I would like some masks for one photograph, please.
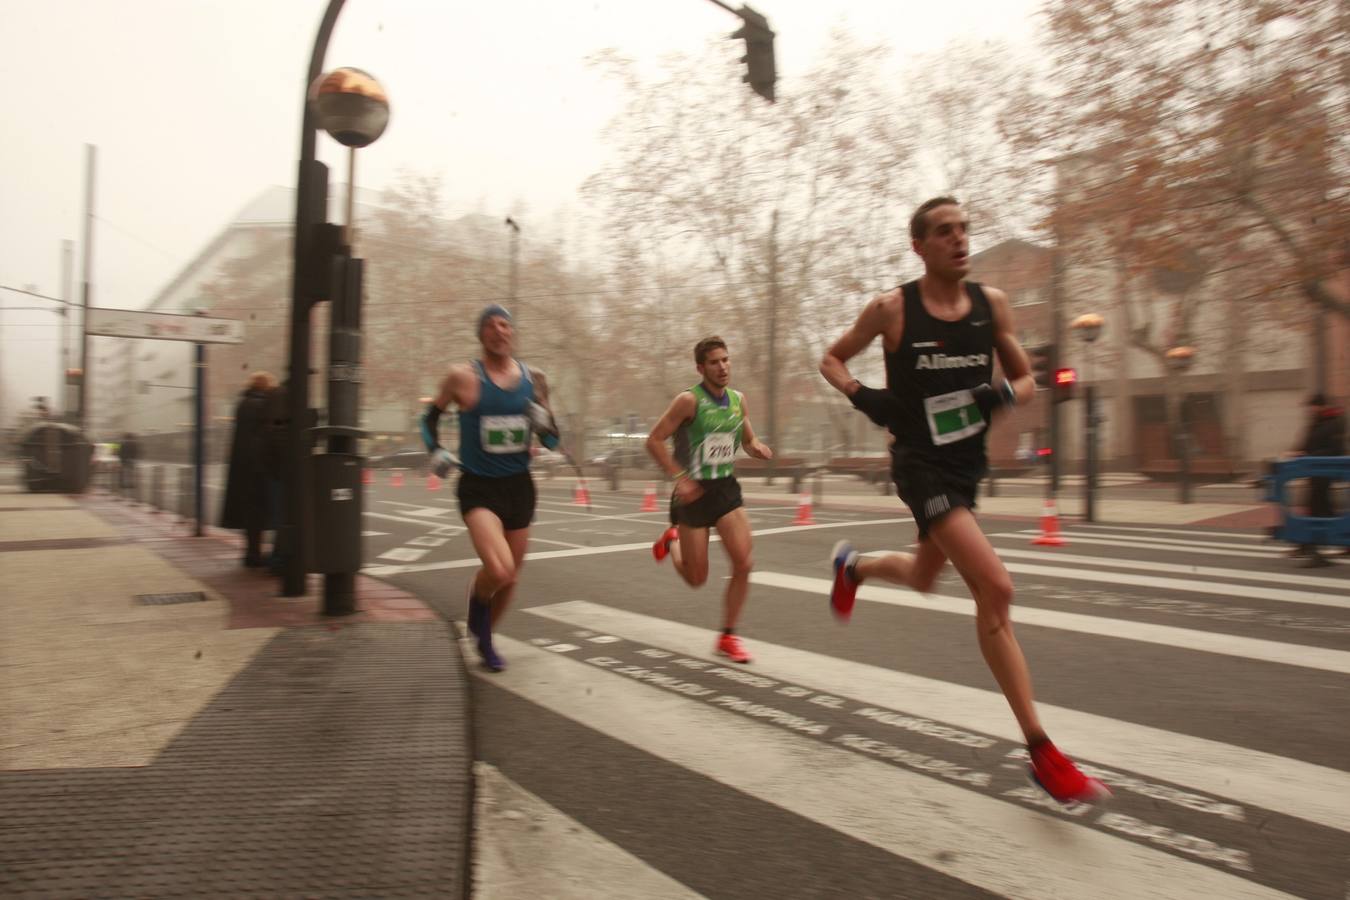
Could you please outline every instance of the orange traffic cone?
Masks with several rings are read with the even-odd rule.
[[[373,470],[367,467],[363,468],[362,477],[362,485],[373,485],[375,481]]]
[[[1047,497],[1045,502],[1041,519],[1041,534],[1030,541],[1034,545],[1058,547],[1067,545],[1060,532],[1057,509],[1054,499]]]
[[[590,507],[591,503],[589,491],[584,477],[578,479],[574,494],[574,505]]]
[[[812,514],[812,500],[810,492],[804,491],[799,496],[799,502],[796,515],[791,525],[812,525],[816,524]]]
[[[394,470],[391,475],[390,483],[391,487],[403,487],[404,481],[403,472],[400,470]]]
[[[427,477],[426,486],[426,490],[432,492],[441,490],[441,480],[433,473],[429,473]]]
[[[640,512],[645,513],[658,512],[657,497],[656,486],[654,482],[649,482],[644,492],[642,504],[640,508]]]

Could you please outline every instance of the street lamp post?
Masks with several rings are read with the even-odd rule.
[[[1185,391],[1183,386],[1177,406],[1177,446],[1179,461],[1178,499],[1180,503],[1187,504],[1191,501],[1190,484],[1190,440],[1189,427],[1186,414]],[[1184,343],[1166,350],[1165,357],[1168,367],[1178,375],[1183,374],[1190,369],[1194,361],[1195,348]]]
[[[1069,326],[1088,346],[1088,375],[1085,390],[1085,429],[1084,520],[1089,523],[1095,521],[1095,505],[1097,458],[1097,435],[1098,419],[1096,409],[1094,360],[1093,345],[1099,336],[1104,322],[1103,317],[1092,312],[1077,317]]]
[[[518,307],[518,281],[520,226],[513,218],[508,216],[505,220],[505,224],[511,231],[509,253],[508,302],[512,313],[518,325],[521,321],[521,311]]]

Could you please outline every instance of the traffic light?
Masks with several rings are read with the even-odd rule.
[[[1030,348],[1029,354],[1031,369],[1037,389],[1049,389],[1052,385],[1052,376],[1054,365],[1054,347],[1050,344],[1046,344]]]
[[[1054,371],[1054,393],[1053,400],[1057,403],[1073,399],[1077,378],[1076,370],[1072,368],[1059,368]]]
[[[743,20],[743,26],[732,34],[733,38],[745,39],[746,55],[740,60],[747,65],[747,74],[743,76],[743,81],[750,84],[755,92],[772,103],[775,98],[776,68],[774,50],[774,34],[763,15],[743,5],[738,13]]]

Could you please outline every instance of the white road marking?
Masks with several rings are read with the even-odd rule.
[[[1018,605],[1012,614],[1016,624],[1034,626],[1160,645],[1265,662],[1350,674],[1350,652],[1107,617],[1064,612]],[[976,609],[968,595],[921,594],[910,589],[866,584],[859,588],[857,598],[867,601],[940,613],[973,616]],[[755,570],[751,576],[752,583],[808,593],[820,598],[829,596],[831,580]]]
[[[634,542],[527,554],[526,560],[536,561],[644,550],[650,551],[651,541]],[[907,517],[823,523],[807,526],[791,526],[754,530],[751,535],[762,536],[846,527],[900,523],[913,521]],[[375,566],[366,571],[377,577],[386,577],[408,573],[459,568],[480,565],[476,558],[413,565]],[[719,540],[718,535],[714,534],[710,536],[711,543]]]
[[[417,549],[401,547],[392,549],[379,555],[378,559],[387,559],[399,562],[414,562],[426,555],[429,551],[425,549]]]
[[[1289,896],[1233,875],[1100,831],[961,786],[802,737],[773,725],[752,721],[618,676],[604,669],[502,637],[499,648],[513,666],[501,675],[476,674],[494,685],[619,741],[861,841],[1001,896],[1020,898],[1056,896],[1119,900],[1162,896],[1260,898]],[[894,815],[896,809],[941,810],[935,815]],[[730,753],[728,747],[745,748],[752,752]]]
[[[1327,767],[1040,702],[1038,708],[1070,754],[1109,768],[1118,768],[1350,833],[1350,773]],[[1021,743],[1022,737],[1001,694],[751,639],[751,649],[756,654],[755,672],[853,699]],[[710,655],[710,631],[579,600],[521,610],[578,628],[622,636],[690,656]],[[563,682],[563,690],[575,692],[574,684]],[[1068,892],[1065,896],[1086,896],[1081,890]]]
[[[1249,559],[1272,559],[1284,553],[1283,549],[1272,547],[1247,547],[1235,548],[1234,544],[1161,538],[1149,538],[1137,536],[1088,536],[1066,532],[1064,536],[1069,545],[1082,544],[1168,552],[1241,557]],[[1036,529],[1017,532],[1002,532],[991,534],[990,538],[1001,538],[1025,541],[1028,536],[1040,534]]]

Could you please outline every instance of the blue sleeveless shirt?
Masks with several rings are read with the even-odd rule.
[[[527,406],[534,398],[533,386],[528,367],[516,360],[522,377],[515,389],[508,391],[497,386],[487,375],[480,360],[473,360],[480,386],[480,397],[473,411],[458,411],[461,468],[466,472],[483,477],[502,477],[528,472],[530,464],[530,445],[533,436],[526,413]]]

